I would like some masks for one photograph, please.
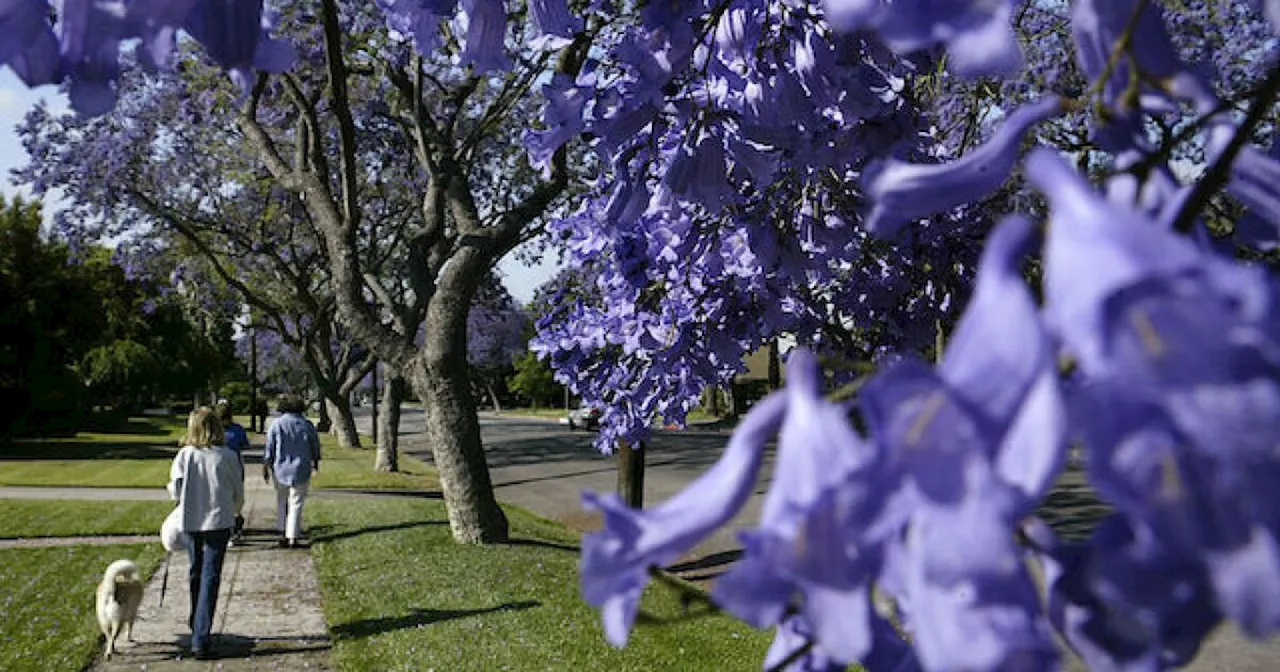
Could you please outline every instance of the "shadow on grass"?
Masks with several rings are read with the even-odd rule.
[[[1068,539],[1077,540],[1087,537],[1101,520],[1111,513],[1112,508],[1100,499],[1089,485],[1083,473],[1077,469],[1068,469],[1062,475],[1037,512],[1058,534]]]
[[[443,492],[436,490],[373,489],[369,488],[347,488],[339,486],[332,486],[315,489],[316,496],[327,499],[356,498],[418,498],[436,500],[443,500]]]
[[[577,553],[581,551],[580,547],[570,544],[535,539],[515,538],[509,538],[505,544],[511,546],[521,546],[538,547]]]
[[[314,525],[307,531],[312,543],[325,543],[348,539],[367,534],[402,530],[420,527],[447,525],[447,521],[415,521],[396,524],[377,526],[346,530],[339,532],[329,532],[335,528],[329,525]]]
[[[366,619],[337,625],[331,629],[337,639],[363,638],[378,634],[421,626],[440,622],[509,611],[524,610],[541,606],[541,602],[529,600],[509,603],[487,608],[455,610],[413,609],[411,614],[395,617]]]
[[[713,569],[734,563],[743,556],[743,551],[739,550],[728,551],[713,553],[697,559],[672,565],[667,568],[667,572],[676,573],[691,572],[697,570]]]

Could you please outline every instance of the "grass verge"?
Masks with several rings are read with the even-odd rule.
[[[335,640],[333,663],[342,670],[534,670],[567,669],[623,671],[665,669],[758,670],[772,636],[721,616],[703,616],[672,624],[639,626],[626,649],[615,649],[605,642],[598,613],[579,599],[577,536],[562,527],[508,506],[514,542],[506,545],[467,548],[452,542],[442,502],[420,499],[317,501],[308,505],[313,546],[327,620]],[[643,600],[644,611],[669,619],[681,613],[678,601],[669,588],[652,586]]]
[[[341,448],[335,437],[327,434],[321,434],[322,455],[321,470],[314,478],[312,487],[336,489],[405,490],[439,491],[439,483],[435,470],[416,458],[401,453],[399,459],[399,472],[391,473],[373,471],[375,452],[372,448],[364,449]],[[250,475],[260,478],[261,468],[256,466],[250,468]]]
[[[170,464],[179,447],[178,442],[186,426],[174,418],[134,418],[110,431],[82,432],[70,437],[14,440],[0,445],[0,486],[162,487],[167,480]]]
[[[164,519],[175,504],[165,501],[115,501],[109,502],[78,500],[30,500],[0,499],[0,539],[10,538],[63,537],[69,536],[158,534]]]
[[[0,553],[0,605],[4,615],[0,620],[0,669],[12,672],[83,669],[97,653],[99,637],[93,606],[95,588],[109,562],[122,558],[134,559],[147,577],[155,570],[163,554],[160,544],[147,545],[83,546],[2,549]]]
[[[82,432],[70,437],[16,440],[0,446],[0,486],[125,487],[160,488],[168,481],[169,469],[185,427],[185,419],[176,417],[132,418],[113,431]],[[400,473],[373,472],[374,450],[341,448],[333,435],[322,434],[323,468],[313,484],[318,488],[439,490],[439,485],[434,470],[418,460],[404,455],[400,458]],[[260,450],[265,440],[264,435],[254,434],[250,437],[254,448]],[[251,457],[248,477],[260,477],[260,468]]]

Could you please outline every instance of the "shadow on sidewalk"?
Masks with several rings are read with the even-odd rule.
[[[487,608],[455,610],[415,609],[409,615],[397,617],[366,619],[337,625],[331,629],[336,638],[363,638],[378,634],[451,620],[507,611],[532,609],[541,606],[541,602],[529,600],[509,603]]]
[[[426,526],[447,525],[447,521],[433,521],[418,521],[408,522],[391,525],[375,526],[349,530],[341,532],[329,533],[333,528],[328,525],[321,525],[313,526],[306,532],[312,543],[330,542],[357,537],[363,535],[373,533],[394,531]]]
[[[331,648],[331,642],[327,636],[309,636],[305,635],[291,636],[255,637],[238,634],[218,633],[212,636],[210,650],[215,659],[247,658],[300,653],[314,651],[325,651]],[[180,642],[185,648],[190,640],[185,638]]]

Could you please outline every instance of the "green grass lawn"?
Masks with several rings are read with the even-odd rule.
[[[128,487],[161,486],[168,480],[168,470],[185,428],[184,422],[174,418],[132,418],[117,429],[109,431],[81,432],[72,437],[15,440],[0,445],[0,485],[17,486],[73,486]]]
[[[336,437],[325,434],[321,436],[322,458],[320,473],[313,479],[313,487],[322,488],[371,489],[377,490],[390,489],[426,490],[439,491],[439,483],[436,472],[418,459],[401,454],[399,461],[400,471],[395,473],[377,472],[373,470],[375,452],[372,448],[352,449],[339,447]],[[260,478],[261,466],[255,465],[249,468],[251,476]],[[362,443],[369,443],[367,437],[362,437]]]
[[[158,534],[164,518],[175,505],[169,501],[133,501],[103,502],[79,500],[30,500],[0,499],[0,539],[102,535],[133,535]]]
[[[638,627],[626,649],[614,649],[604,640],[598,613],[579,599],[577,536],[560,526],[508,507],[514,543],[487,547],[460,547],[451,540],[442,502],[414,498],[336,502],[319,500],[309,504],[310,530],[327,619],[335,641],[332,660],[342,670],[667,670],[758,670],[772,636],[723,617],[700,617],[669,625]],[[680,613],[672,590],[654,585],[645,596],[644,610],[666,618]]]
[[[99,651],[99,635],[93,607],[96,586],[109,563],[120,558],[134,559],[147,577],[155,570],[163,554],[160,544],[145,545],[83,546],[0,549],[0,641],[0,669],[13,672],[84,669]]]

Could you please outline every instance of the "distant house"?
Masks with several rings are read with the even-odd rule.
[[[766,344],[745,357],[746,370],[735,377],[731,389],[731,406],[734,414],[741,414],[746,412],[754,402],[765,396],[771,390],[769,370],[771,348]],[[779,363],[779,386],[785,379],[785,369]],[[788,343],[781,343],[779,349],[790,349]]]

